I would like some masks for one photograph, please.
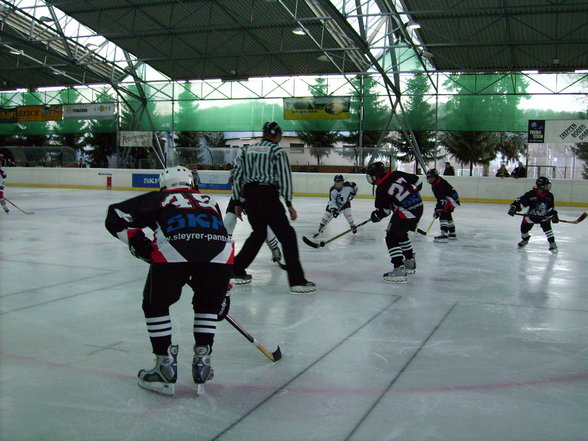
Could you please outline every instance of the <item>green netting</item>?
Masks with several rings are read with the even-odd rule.
[[[338,79],[279,79],[255,80],[239,85],[207,82],[155,83],[144,87],[145,94],[149,99],[145,108],[138,98],[139,92],[134,84],[125,85],[130,94],[124,101],[108,87],[54,90],[39,92],[0,92],[0,107],[14,107],[19,105],[62,104],[97,102],[117,102],[120,112],[119,121],[68,121],[41,123],[0,123],[0,135],[68,133],[82,133],[90,129],[100,132],[116,131],[117,125],[123,130],[196,131],[227,131],[244,132],[259,131],[265,121],[274,120],[279,122],[286,131],[325,131],[329,130],[353,132],[359,130],[397,130],[403,127],[415,130],[466,131],[527,131],[528,119],[569,119],[582,118],[587,105],[578,106],[579,99],[585,99],[588,88],[588,76],[580,74],[527,76],[520,74],[439,74],[428,77],[422,74],[400,74],[399,88],[402,94],[403,114],[397,106],[395,116],[390,122],[391,104],[382,81],[377,75],[351,79],[347,84]],[[338,96],[348,96],[352,102],[349,120],[315,121],[283,120],[283,98],[295,96],[310,96],[317,90]],[[400,61],[406,55],[405,65],[416,65],[416,58],[400,52],[395,55]],[[360,123],[360,102],[363,102],[363,119]],[[381,60],[384,65],[392,61]],[[533,107],[528,104],[537,101]]]

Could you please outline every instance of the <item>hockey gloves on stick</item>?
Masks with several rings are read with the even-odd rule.
[[[441,214],[444,210],[440,208],[435,208],[433,217],[435,218],[435,219],[440,217]]]
[[[129,239],[129,249],[132,255],[148,263],[152,263],[151,254],[153,250],[151,242],[143,233],[135,235]]]
[[[511,205],[508,211],[508,215],[513,216],[514,216],[517,211],[517,207],[515,205]]]
[[[380,222],[381,218],[379,215],[380,210],[375,210],[371,213],[370,220],[375,223]]]
[[[554,210],[549,213],[551,222],[555,223],[559,223],[560,219],[559,221],[558,212]]]
[[[230,298],[232,289],[234,285],[234,282],[232,278],[227,288],[227,290],[219,311],[217,315],[218,315],[218,321],[220,321],[224,320],[229,312],[230,308]]]
[[[333,207],[329,209],[329,210],[333,217],[334,218],[338,217],[339,213],[340,212],[336,209],[338,208]]]

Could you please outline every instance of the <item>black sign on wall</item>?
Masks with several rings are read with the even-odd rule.
[[[545,120],[529,120],[528,127],[528,143],[544,143],[545,135]]]

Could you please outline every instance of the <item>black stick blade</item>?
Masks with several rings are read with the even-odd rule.
[[[272,353],[273,361],[274,362],[276,362],[282,358],[282,356],[281,351],[279,345],[276,350]]]
[[[314,248],[319,248],[320,245],[316,243],[311,241],[305,236],[302,237],[304,243],[305,243],[310,246]]]
[[[427,235],[427,232],[417,228],[416,232],[423,235]]]

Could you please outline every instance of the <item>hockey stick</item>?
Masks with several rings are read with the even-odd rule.
[[[19,210],[26,215],[34,215],[35,213],[35,211],[28,211],[24,210],[18,206],[8,199],[6,198],[4,198],[4,199]]]
[[[231,316],[227,314],[226,316],[226,320],[240,333],[248,340],[252,343],[255,344],[258,349],[267,357],[273,362],[276,362],[282,358],[282,355],[279,346],[277,348],[272,354],[267,350],[259,343],[256,340],[256,339],[240,326]]]
[[[338,235],[326,241],[322,241],[319,243],[313,242],[306,237],[304,235],[302,238],[304,242],[305,243],[310,246],[314,248],[324,247],[327,244],[352,231],[352,229],[349,229]],[[371,219],[369,219],[355,226],[358,228],[362,226],[371,221]]]
[[[559,219],[559,223],[560,222],[564,223],[577,224],[583,221],[588,215],[586,212],[584,212],[575,220],[570,221],[570,220]],[[522,213],[515,213],[515,215],[522,216],[526,216],[526,214]]]
[[[426,236],[430,230],[434,222],[434,221],[438,218],[434,217],[428,227],[426,231],[424,231],[418,228],[417,229],[416,231],[421,234]]]

